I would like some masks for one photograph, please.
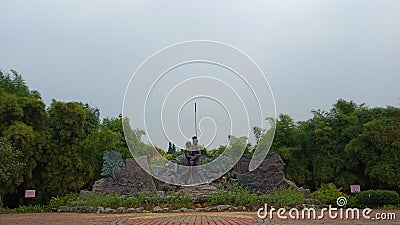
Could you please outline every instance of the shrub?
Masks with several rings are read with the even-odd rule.
[[[72,199],[76,199],[78,196],[78,195],[75,193],[60,197],[59,196],[55,197],[52,197],[49,202],[47,206],[47,210],[50,211],[55,211],[61,206],[65,206],[69,204],[74,200]]]
[[[342,196],[348,197],[343,193],[342,194],[341,189],[336,187],[333,183],[328,183],[330,184],[321,184],[321,187],[316,191],[312,193],[311,197],[318,200],[323,204],[330,205],[336,205],[337,198],[338,198]]]
[[[107,194],[93,193],[85,198],[81,198],[77,200],[73,201],[69,198],[64,197],[62,198],[53,198],[50,202],[48,208],[52,210],[56,209],[62,205],[71,206],[89,206],[96,207],[100,206],[105,207],[116,208],[120,207],[133,208],[143,207],[147,210],[152,210],[155,206],[166,207],[172,209],[176,209],[184,207],[189,208],[193,208],[195,203],[193,198],[189,194],[177,193],[168,193],[166,198],[162,198],[155,194],[151,194],[146,192],[139,192],[137,196],[121,196],[117,194]],[[67,200],[63,200],[66,198]]]
[[[396,191],[382,190],[370,190],[366,191],[363,191],[356,194],[356,200],[359,207],[369,207],[371,208],[382,207],[386,205],[397,205],[399,202],[399,195]]]
[[[25,205],[21,206],[17,207],[19,208],[9,209],[8,212],[11,213],[26,213],[41,212],[45,212],[47,211],[45,206],[39,205]]]
[[[164,204],[167,205],[165,206],[171,209],[177,209],[185,207],[186,208],[194,208],[194,200],[191,195],[187,194],[180,193],[176,194],[173,194],[169,196],[169,198],[164,200]]]
[[[238,206],[255,205],[261,205],[257,203],[259,202],[258,201],[257,196],[255,193],[253,193],[246,189],[244,189],[239,192],[234,199],[234,205]]]
[[[262,193],[254,193],[249,190],[244,188],[238,184],[234,183],[229,185],[225,188],[223,185],[219,186],[217,193],[209,195],[208,200],[211,206],[219,205],[223,205],[227,204],[237,206],[246,206],[261,207],[265,203],[275,206],[279,207],[290,206],[297,206],[302,204],[306,202],[306,200],[303,193],[297,192],[290,188],[286,189],[280,189],[274,190],[270,193],[266,194]]]
[[[278,207],[286,207],[284,206],[292,207],[300,205],[306,202],[306,200],[303,193],[301,193],[297,192],[290,188],[286,189],[277,189],[272,191],[271,193],[260,196],[260,200],[264,203]]]
[[[104,195],[97,193],[92,193],[86,198],[82,198],[76,201],[70,202],[69,206],[89,206],[96,207],[100,206],[113,208],[117,208],[125,205],[126,203],[126,198],[122,197],[117,194],[108,194]]]
[[[217,193],[211,194],[208,197],[208,204],[212,206],[221,205],[233,205],[237,206],[256,205],[260,205],[258,198],[256,193],[254,193],[249,190],[244,188],[240,185],[237,183],[232,183],[230,184],[221,184],[217,187],[218,191]]]

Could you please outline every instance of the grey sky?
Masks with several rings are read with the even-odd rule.
[[[10,1],[0,0],[0,70],[14,69],[21,73],[31,88],[39,90],[48,105],[52,98],[65,101],[71,100],[86,102],[101,109],[102,117],[118,115],[121,111],[124,92],[131,75],[144,60],[160,49],[179,42],[202,39],[223,42],[238,48],[253,58],[266,75],[274,94],[278,113],[286,113],[298,120],[310,119],[312,109],[328,109],[337,99],[342,98],[373,106],[400,105],[400,1],[377,0],[373,1],[362,0],[300,1],[162,1],[81,1],[73,0],[55,1],[51,0],[31,1],[14,0]]]

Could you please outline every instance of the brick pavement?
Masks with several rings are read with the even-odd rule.
[[[40,225],[48,224],[61,225],[68,225],[75,224],[92,225],[96,224],[103,225],[187,225],[265,225],[269,224],[276,225],[281,225],[285,224],[294,225],[332,225],[336,224],[343,225],[363,225],[367,224],[372,225],[400,225],[400,211],[396,211],[397,216],[397,220],[390,221],[376,220],[308,220],[286,220],[274,219],[271,221],[266,220],[265,222],[255,218],[256,212],[243,212],[199,213],[141,213],[119,214],[95,214],[73,213],[35,213],[13,214],[0,214],[0,225],[4,224],[13,225],[29,224]]]
[[[53,224],[60,225],[77,224],[92,225],[97,224],[104,225],[108,224],[115,225],[193,225],[247,225],[254,224],[258,221],[254,217],[254,212],[252,215],[244,213],[204,213],[200,214],[194,213],[168,213],[156,214],[152,213],[112,214],[95,214],[73,213],[25,213],[23,214],[0,214],[0,225],[5,224],[9,225],[26,224]]]
[[[217,215],[201,214],[191,214],[189,215],[183,215],[167,216],[155,218],[128,219],[123,222],[123,224],[130,225],[189,225],[247,225],[254,224],[258,221],[253,218],[245,217],[241,218],[237,217],[221,216]]]

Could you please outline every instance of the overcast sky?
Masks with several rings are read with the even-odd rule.
[[[165,1],[134,0],[120,1],[42,0],[38,1],[0,0],[0,70],[14,69],[21,73],[31,89],[39,90],[47,105],[53,99],[64,101],[77,101],[86,102],[101,109],[101,117],[116,117],[121,111],[124,93],[130,78],[138,66],[147,58],[160,49],[179,42],[193,40],[213,40],[229,44],[243,51],[257,63],[270,83],[276,101],[277,113],[287,113],[297,120],[305,120],[311,117],[311,109],[328,110],[337,99],[342,98],[373,106],[400,105],[400,1],[394,0],[359,0],[259,1]]]

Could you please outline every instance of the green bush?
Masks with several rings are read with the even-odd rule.
[[[290,206],[297,206],[302,204],[306,202],[306,200],[303,193],[297,192],[290,188],[286,189],[279,189],[275,190],[268,194],[251,192],[251,191],[242,187],[238,184],[229,185],[228,188],[219,188],[217,193],[208,196],[209,204],[212,206],[230,204],[228,205],[241,206],[252,206],[259,207],[266,203],[275,206],[279,207]]]
[[[169,195],[168,193],[168,198],[164,199],[163,204],[165,206],[171,209],[177,209],[185,207],[186,208],[194,208],[195,201],[194,200],[191,195],[187,194],[179,193],[178,194],[174,193],[170,193]]]
[[[19,208],[9,209],[8,208],[8,212],[11,213],[29,213],[46,212],[47,210],[48,209],[44,206],[40,205],[24,205],[22,206],[17,207]]]
[[[208,197],[208,202],[210,206],[223,205],[245,206],[248,205],[260,205],[258,198],[256,193],[253,193],[247,189],[244,188],[237,183],[232,183],[234,184],[225,185],[228,187],[226,187],[222,184],[221,184],[217,187],[219,192],[212,194],[211,193]]]
[[[208,207],[220,205],[245,206],[260,207],[265,203],[276,206],[297,206],[306,202],[304,194],[296,192],[292,189],[283,189],[275,190],[268,194],[258,193],[253,192],[243,187],[237,183],[221,184],[217,187],[217,192],[209,195],[207,203],[196,203],[191,194],[170,192],[165,193],[165,197],[161,197],[157,195],[144,192],[140,192],[137,196],[122,196],[115,194],[105,194],[93,193],[84,198],[77,198],[77,195],[70,195],[63,197],[52,198],[49,203],[46,209],[53,212],[61,206],[85,206],[98,207],[98,206],[114,208],[122,207],[131,208],[135,208],[142,207],[147,210],[152,210],[155,206],[159,206],[162,208],[176,209],[183,208]]]
[[[399,195],[396,191],[382,190],[370,190],[366,191],[363,191],[356,194],[356,200],[359,207],[368,207],[372,208],[383,207],[386,205],[397,205],[399,202]]]
[[[166,207],[172,209],[176,209],[184,207],[189,208],[194,208],[194,200],[191,196],[187,194],[177,193],[167,193],[165,198],[162,198],[157,195],[144,192],[140,192],[137,196],[121,196],[117,194],[108,194],[92,193],[87,197],[72,201],[71,198],[66,198],[69,200],[62,200],[65,198],[55,198],[51,200],[48,207],[52,210],[56,209],[62,205],[71,206],[89,206],[96,207],[100,206],[105,207],[116,208],[120,207],[133,208],[143,207],[147,210],[152,210],[155,206]]]
[[[380,209],[387,210],[398,210],[398,206],[396,205],[385,205],[382,207],[380,207]]]
[[[54,197],[52,197],[49,202],[47,206],[47,210],[50,211],[55,211],[61,206],[65,206],[70,204],[70,202],[71,202],[78,197],[78,194],[73,193],[65,196],[59,197],[60,196]]]
[[[262,195],[260,197],[260,201],[261,199],[262,203],[266,203],[273,206],[279,207],[283,207],[287,206],[290,207],[294,207],[302,204],[306,202],[306,200],[304,194],[302,193],[297,192],[290,188],[286,189],[281,189],[273,190],[271,193]]]
[[[217,193],[211,194],[208,197],[208,203],[212,206],[221,205],[225,205],[232,204],[232,203],[234,200],[235,194],[231,192],[226,191],[218,191]]]
[[[254,193],[253,193],[246,189],[245,189],[238,193],[234,199],[234,205],[238,206],[255,205],[260,205],[258,201],[257,195]]]
[[[328,183],[330,184],[321,184],[321,187],[316,191],[311,194],[311,197],[318,200],[323,204],[330,205],[334,205],[338,204],[336,202],[339,197],[343,196],[348,197],[348,196],[341,192],[341,189],[336,187],[333,183]]]
[[[126,205],[126,198],[123,197],[117,194],[110,194],[104,195],[97,193],[92,193],[94,194],[90,194],[87,198],[80,198],[79,200],[70,202],[68,206],[89,206],[96,207],[101,206],[105,207],[116,208],[121,207]]]

